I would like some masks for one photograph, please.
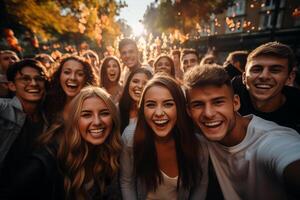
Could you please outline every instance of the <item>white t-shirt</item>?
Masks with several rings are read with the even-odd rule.
[[[280,126],[273,122],[265,120],[254,115],[249,115],[252,119],[249,124],[246,135],[242,142],[235,146],[227,147],[215,142],[209,142],[204,139],[206,141],[211,159],[222,191],[225,199],[231,200],[242,199],[256,200],[277,199],[281,200],[286,198],[286,193],[285,193],[282,181],[282,177],[285,167],[294,161],[300,160],[300,135],[294,130],[286,127]]]
[[[149,192],[147,195],[147,200],[176,200],[177,198],[177,193],[176,188],[177,190],[177,184],[178,176],[174,177],[170,177],[161,170],[161,171],[163,178],[163,182],[157,188],[155,192]]]

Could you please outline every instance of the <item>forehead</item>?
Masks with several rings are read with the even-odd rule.
[[[226,85],[223,85],[219,87],[217,86],[209,85],[211,86],[206,86],[193,88],[188,90],[187,92],[188,98],[190,102],[197,101],[208,101],[217,98],[231,98],[232,96],[232,92],[230,88]]]
[[[91,96],[93,97],[89,97],[83,101],[82,110],[98,110],[107,109],[108,107],[104,101],[104,100],[97,96]]]
[[[130,43],[125,45],[121,48],[120,52],[121,50],[121,53],[127,51],[137,51],[137,49],[135,45]]]
[[[144,79],[142,80],[147,79],[148,81],[148,78],[146,74],[144,73],[137,73],[133,75],[132,79]]]
[[[118,62],[116,60],[112,59],[110,59],[107,63],[111,65],[114,64],[118,64]]]
[[[76,70],[83,70],[84,67],[83,66],[79,61],[72,59],[71,59],[67,61],[63,64],[62,69],[67,69],[65,68]]]
[[[13,53],[8,52],[6,53],[2,53],[0,54],[0,58],[7,57],[13,57],[17,58],[17,55]]]
[[[182,57],[182,60],[187,60],[196,59],[197,61],[197,57],[194,53],[190,53],[185,55]]]
[[[152,86],[146,91],[144,99],[146,100],[144,101],[151,100],[158,100],[173,99],[173,98],[169,90],[165,87],[157,85],[153,85],[155,86]]]
[[[286,58],[280,58],[273,56],[258,56],[253,58],[247,62],[246,69],[249,68],[253,67],[251,66],[256,66],[258,65],[264,67],[272,66],[277,65],[279,65],[285,67],[287,70],[288,68],[288,59]]]
[[[24,67],[19,71],[24,75],[40,75],[41,74],[40,71],[30,66],[26,66]]]
[[[156,62],[170,62],[170,60],[166,57],[161,57],[163,58],[158,58],[160,59]]]

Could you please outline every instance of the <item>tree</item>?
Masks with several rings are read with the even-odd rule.
[[[188,33],[193,30],[200,21],[201,20],[207,20],[211,13],[219,13],[223,11],[229,5],[234,1],[232,0],[174,0],[162,0],[158,1],[155,1],[155,3],[150,4],[145,12],[143,22],[147,30],[154,30],[158,33],[165,32],[174,32],[174,30],[179,30],[183,33]]]
[[[96,42],[99,46],[112,41],[116,36],[120,34],[120,30],[118,25],[115,20],[115,16],[119,14],[119,10],[126,5],[124,2],[117,2],[113,0],[38,0],[1,0],[1,3],[5,6],[4,11],[6,12],[5,17],[10,23],[2,24],[2,27],[8,26],[21,27],[37,35],[46,42],[47,40],[58,39],[67,35],[74,38],[72,39],[77,41],[83,38]]]

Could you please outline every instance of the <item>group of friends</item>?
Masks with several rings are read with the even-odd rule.
[[[250,52],[244,51],[236,51],[229,54],[223,66],[217,64],[213,55],[207,55],[200,61],[197,51],[192,49],[174,50],[171,55],[163,54],[145,65],[140,62],[138,49],[134,40],[125,38],[119,42],[119,56],[105,56],[101,62],[94,51],[86,51],[78,55],[66,55],[55,61],[48,54],[40,54],[33,58],[20,59],[13,51],[5,50],[0,52],[0,199],[145,199],[149,200],[160,199],[226,199],[230,200],[247,199],[300,199],[300,103],[300,91],[295,81],[296,59],[290,47],[278,42],[265,43]]]

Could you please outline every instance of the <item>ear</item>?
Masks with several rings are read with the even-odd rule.
[[[245,86],[246,84],[246,73],[244,71],[242,74],[242,81]]]
[[[240,108],[240,97],[236,94],[234,94],[233,99],[233,107],[235,112],[237,112]]]
[[[10,91],[15,92],[16,92],[16,86],[14,82],[10,81],[8,83],[8,87]]]

